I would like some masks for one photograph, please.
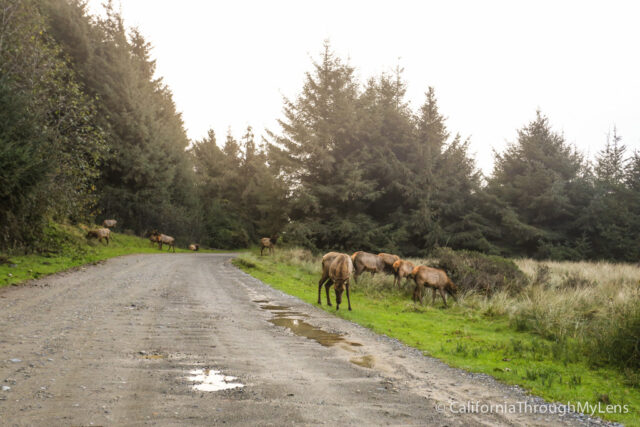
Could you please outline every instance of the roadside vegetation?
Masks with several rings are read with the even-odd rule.
[[[149,239],[136,236],[132,234],[112,233],[109,245],[92,240],[86,238],[86,227],[63,225],[51,223],[45,229],[44,236],[34,248],[34,252],[30,254],[10,255],[0,253],[0,288],[5,286],[22,282],[83,265],[95,263],[113,257],[130,254],[149,253],[156,254],[161,253],[156,245],[152,245]],[[176,248],[176,252],[191,252],[185,249]],[[212,250],[200,249],[201,252],[216,252]],[[168,252],[165,245],[162,253]]]
[[[422,306],[411,302],[413,282],[402,283],[400,288],[393,288],[393,276],[362,274],[358,284],[351,283],[353,311],[326,306],[323,295],[323,309],[399,340],[447,363],[470,371],[489,374],[506,383],[519,385],[551,401],[589,402],[602,405],[629,405],[629,413],[595,415],[631,425],[640,425],[640,384],[638,343],[640,339],[640,267],[627,264],[537,261],[526,259],[512,261],[495,257],[492,262],[485,255],[480,262],[473,253],[461,254],[442,251],[441,258],[409,259],[416,264],[439,266],[448,255],[449,268],[457,262],[450,274],[461,290],[457,303],[445,309],[440,298],[432,305],[429,291]],[[256,252],[243,254],[233,261],[238,267],[274,287],[316,305],[321,258],[304,249],[281,249],[273,256],[260,257]],[[466,286],[460,274],[468,274],[474,264],[479,283],[496,281],[490,272],[492,267],[512,276],[502,287],[489,293]]]

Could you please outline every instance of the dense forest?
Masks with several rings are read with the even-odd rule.
[[[129,29],[109,1],[103,17],[90,16],[82,0],[0,0],[0,249],[11,252],[32,249],[50,222],[86,223],[115,217],[123,229],[142,235],[156,228],[177,238],[180,245],[195,241],[209,247],[238,248],[254,244],[258,237],[279,233],[286,242],[316,249],[391,251],[404,255],[426,255],[438,246],[475,250],[493,254],[555,259],[607,259],[636,262],[640,256],[640,153],[628,151],[615,129],[593,160],[587,158],[552,128],[551,120],[538,110],[503,152],[495,154],[495,168],[489,176],[482,175],[469,151],[469,140],[448,129],[433,87],[427,87],[422,106],[413,109],[408,102],[401,68],[359,82],[351,65],[335,55],[327,42],[306,74],[304,85],[294,99],[285,99],[279,126],[258,140],[249,127],[239,139],[230,132],[221,142],[212,130],[201,140],[190,142],[169,88],[156,75],[149,44],[137,29]]]

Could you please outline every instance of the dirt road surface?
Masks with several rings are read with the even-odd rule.
[[[576,415],[504,414],[451,413],[449,406],[453,404],[457,413],[467,401],[489,404],[540,405],[542,401],[482,375],[473,375],[447,366],[389,338],[374,333],[271,288],[230,265],[231,255],[208,254],[158,254],[120,257],[107,262],[0,290],[0,425],[289,425],[293,424],[412,425],[586,425],[600,422]]]

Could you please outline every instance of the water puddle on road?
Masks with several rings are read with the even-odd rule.
[[[187,377],[187,380],[198,383],[193,385],[193,389],[201,391],[218,391],[244,387],[244,384],[232,381],[237,380],[237,377],[223,375],[220,371],[211,369],[196,369],[190,371],[191,376]]]
[[[343,335],[329,332],[301,320],[310,316],[299,312],[291,311],[291,307],[269,304],[269,301],[263,302],[265,300],[256,300],[259,304],[260,308],[267,310],[273,313],[275,316],[268,321],[277,326],[285,327],[298,336],[302,336],[313,340],[326,347],[330,347],[343,342],[352,346],[363,346],[359,343],[346,341]]]

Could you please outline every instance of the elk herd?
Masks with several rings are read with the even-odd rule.
[[[111,238],[111,228],[115,228],[117,224],[117,220],[113,219],[105,219],[102,224],[103,227],[87,231],[86,239],[96,238],[100,242],[105,241],[106,245],[108,245]],[[160,233],[156,230],[153,230],[149,235],[149,239],[152,245],[158,245],[158,249],[162,251],[162,246],[165,245],[168,247],[168,251],[173,249],[174,254],[175,252],[175,239],[171,236]],[[190,251],[199,251],[200,245],[193,243],[187,246]]]
[[[330,287],[334,285],[336,311],[342,302],[342,295],[346,291],[348,310],[352,310],[350,299],[350,279],[352,275],[355,283],[363,272],[370,272],[372,276],[378,273],[394,275],[394,287],[399,287],[402,281],[406,283],[410,280],[414,281],[413,301],[423,303],[425,288],[432,289],[432,303],[434,303],[438,292],[446,308],[448,294],[456,301],[457,287],[443,270],[422,265],[416,266],[411,262],[403,259],[396,255],[385,253],[374,254],[362,251],[358,251],[350,255],[337,252],[326,253],[322,258],[321,264],[322,270],[321,277],[318,283],[318,304],[322,304],[321,299],[322,287],[325,286],[327,305],[332,306],[330,295]],[[103,228],[88,231],[87,238],[96,238],[100,241],[105,240],[108,246],[110,237],[110,229],[118,224],[116,220],[103,220]],[[159,251],[164,244],[175,253],[175,238],[154,230],[149,234],[149,239],[153,245],[158,244]],[[269,254],[274,254],[278,234],[260,239],[260,255],[266,248]],[[187,247],[194,252],[199,250],[199,244],[191,244]]]
[[[352,273],[355,284],[362,272],[393,274],[394,276],[394,286],[400,286],[402,279],[406,282],[411,279],[414,281],[413,301],[422,303],[425,288],[432,288],[432,303],[435,303],[436,291],[440,294],[446,307],[447,293],[456,301],[457,287],[449,278],[443,270],[422,265],[416,266],[409,261],[403,260],[396,255],[385,253],[374,254],[361,251],[357,251],[350,256],[346,254],[335,252],[329,252],[322,257],[322,275],[318,284],[318,304],[321,304],[321,290],[324,285],[326,293],[327,305],[331,306],[329,289],[333,284],[335,293],[337,311],[342,300],[342,294],[346,290],[348,309],[351,310],[349,286],[350,277]]]

